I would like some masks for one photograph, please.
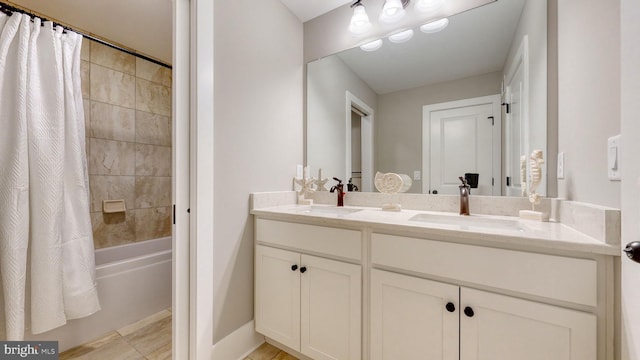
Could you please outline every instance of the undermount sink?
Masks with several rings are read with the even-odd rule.
[[[319,214],[331,215],[342,216],[350,214],[361,211],[362,209],[342,207],[332,206],[312,205],[310,206],[299,210],[298,213]]]
[[[525,227],[517,220],[502,219],[498,219],[485,216],[466,216],[444,215],[421,213],[410,218],[409,221],[423,222],[432,224],[458,226],[464,228],[489,229],[487,228],[496,229],[518,231],[525,231]]]

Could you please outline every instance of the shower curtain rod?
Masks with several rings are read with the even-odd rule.
[[[10,15],[15,12],[25,14],[31,17],[39,17],[43,22],[50,21],[56,26],[61,26],[65,30],[74,32],[82,36],[87,39],[94,41],[109,47],[148,61],[167,68],[172,69],[172,66],[142,54],[137,53],[134,51],[114,44],[96,37],[73,29],[69,27],[43,17],[20,8],[15,7],[4,2],[0,1],[0,12]]]

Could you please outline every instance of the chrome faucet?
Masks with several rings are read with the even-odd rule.
[[[462,215],[470,215],[469,210],[469,201],[470,187],[465,178],[459,176],[459,180],[463,183],[459,186],[460,192],[460,210],[459,214]]]
[[[345,193],[344,192],[344,185],[341,180],[336,177],[332,178],[339,183],[331,187],[330,192],[332,193],[337,191],[337,206],[340,207],[344,206],[344,201],[343,201]]]

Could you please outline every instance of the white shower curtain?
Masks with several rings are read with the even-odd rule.
[[[68,319],[84,317],[100,310],[96,287],[94,251],[89,209],[88,179],[85,150],[84,116],[80,80],[80,53],[82,37],[72,32],[65,32],[48,21],[42,25],[39,19],[15,12],[11,17],[0,13],[0,270],[6,333],[7,340],[22,340],[25,332],[25,317],[30,319],[32,334],[41,333],[65,324]]]

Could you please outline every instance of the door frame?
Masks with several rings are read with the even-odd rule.
[[[362,160],[361,164],[362,168],[362,187],[359,191],[373,192],[373,151],[374,141],[373,136],[374,116],[375,118],[374,110],[363,101],[349,91],[346,91],[345,112],[345,134],[346,138],[345,149],[345,175],[346,173],[345,183],[351,177],[352,163],[351,138],[352,134],[352,107],[354,107],[367,115],[361,117],[361,134]]]
[[[480,105],[491,104],[493,109],[494,123],[492,135],[493,139],[492,143],[494,158],[492,169],[494,179],[499,179],[493,183],[492,191],[493,195],[501,195],[501,191],[500,180],[502,176],[502,132],[501,95],[499,94],[485,96],[465,99],[426,105],[423,106],[422,132],[422,172],[423,176],[422,189],[422,193],[427,194],[430,188],[430,177],[431,173],[430,164],[430,158],[431,154],[430,147],[431,142],[430,138],[431,134],[431,129],[430,125],[431,117],[431,112],[450,109]],[[497,162],[495,158],[496,153],[499,158]]]
[[[174,131],[173,168],[172,172],[175,210],[175,221],[173,236],[173,326],[173,359],[211,359],[213,352],[213,294],[211,287],[213,276],[213,241],[214,167],[212,162],[214,151],[214,80],[214,35],[213,18],[214,6],[212,1],[187,0],[176,0],[174,4],[173,101]]]

